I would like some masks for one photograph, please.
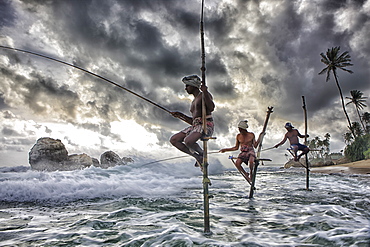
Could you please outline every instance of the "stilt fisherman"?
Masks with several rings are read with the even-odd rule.
[[[302,135],[298,130],[294,128],[290,122],[285,123],[285,127],[287,131],[282,141],[274,146],[276,148],[281,145],[285,143],[288,138],[289,141],[294,154],[294,161],[299,161],[299,159],[310,151],[308,147],[307,146],[300,143],[298,137],[302,138],[309,137],[309,135]],[[297,151],[303,151],[298,155],[297,156]]]
[[[247,130],[248,126],[248,120],[244,120],[239,122],[238,126],[239,132],[236,137],[236,142],[234,147],[221,149],[219,152],[223,153],[225,152],[238,150],[240,145],[240,149],[241,153],[238,156],[237,161],[236,159],[235,165],[240,172],[246,180],[250,183],[252,182],[252,173],[254,164],[256,157],[255,151],[254,149],[259,145],[260,141],[264,134],[264,132],[260,133],[258,140],[256,141],[254,133]],[[250,173],[246,172],[242,166],[242,163],[249,165]]]
[[[171,144],[181,151],[194,157],[196,160],[195,166],[201,165],[203,161],[203,151],[197,142],[200,138],[207,136],[212,136],[214,129],[214,124],[212,116],[215,106],[212,95],[208,92],[208,87],[203,84],[199,76],[195,75],[191,75],[183,78],[182,81],[185,85],[185,92],[194,96],[190,109],[191,117],[177,111],[171,113],[171,115],[184,121],[191,125],[171,137],[170,140]],[[205,101],[206,115],[206,130],[203,130],[202,107],[202,94]]]

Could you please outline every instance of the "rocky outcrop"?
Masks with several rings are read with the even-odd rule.
[[[64,161],[68,160],[68,153],[64,145],[60,140],[56,140],[51,138],[39,138],[37,142],[31,149],[29,153],[29,163],[32,169],[37,170],[61,170],[63,165]]]
[[[93,158],[86,154],[75,154],[69,155],[64,145],[60,140],[46,137],[38,139],[35,145],[31,149],[29,153],[29,163],[32,169],[40,171],[68,171],[82,169],[92,166],[99,167],[106,169],[106,168],[113,167],[119,165],[125,165],[129,162],[133,162],[132,158],[126,158],[128,157],[121,158],[115,153],[111,151],[107,151],[101,155],[101,162],[94,158]]]
[[[120,156],[112,151],[107,151],[103,153],[100,158],[100,163],[99,167],[104,168],[106,168],[119,165],[125,165],[130,162],[134,162],[133,161],[131,158],[123,157],[125,158],[120,158]]]
[[[291,159],[286,163],[284,164],[284,168],[297,167],[303,167],[301,168],[305,167],[306,163],[306,160],[303,158],[301,158],[299,162],[297,161],[293,161],[295,160]],[[310,162],[309,165],[310,166],[311,166]]]

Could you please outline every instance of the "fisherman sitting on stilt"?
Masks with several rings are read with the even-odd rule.
[[[203,161],[203,151],[197,142],[200,138],[207,136],[212,136],[214,129],[214,125],[212,115],[211,115],[214,110],[215,106],[212,95],[208,92],[208,88],[202,83],[200,78],[196,75],[183,77],[182,81],[185,85],[185,91],[189,94],[191,94],[195,97],[191,104],[190,111],[192,113],[192,117],[187,116],[179,111],[171,112],[171,115],[184,121],[191,125],[171,137],[170,140],[171,144],[181,151],[190,155],[194,157],[196,160],[195,166],[200,166]],[[202,93],[205,99],[206,115],[206,130],[203,130],[202,109]]]
[[[259,136],[258,141],[255,140],[255,136],[253,132],[247,132],[248,125],[247,120],[239,121],[238,128],[240,133],[236,137],[236,143],[234,147],[221,149],[219,152],[223,153],[229,151],[235,151],[239,149],[239,145],[241,147],[240,150],[241,152],[238,157],[235,163],[234,163],[237,168],[246,180],[250,183],[252,182],[252,175],[254,164],[256,157],[254,149],[257,147],[264,133],[262,132]],[[249,163],[250,174],[243,169],[242,164],[243,162],[248,165]]]
[[[287,122],[285,125],[287,132],[285,135],[283,140],[279,143],[274,146],[276,148],[281,145],[285,143],[288,138],[294,154],[294,161],[298,161],[301,157],[309,152],[309,148],[305,145],[299,143],[299,141],[298,137],[302,138],[309,137],[309,135],[304,135],[300,134],[298,130],[294,128],[290,122]],[[297,155],[297,151],[302,151],[298,156]]]

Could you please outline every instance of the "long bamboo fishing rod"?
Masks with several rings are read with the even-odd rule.
[[[101,79],[122,89],[140,98],[167,112],[171,114],[171,111],[168,110],[162,106],[128,89],[106,78],[87,70],[78,66],[65,62],[61,60],[57,59],[41,54],[30,51],[25,50],[11,47],[5,46],[0,45],[0,48],[21,52],[33,55],[47,59],[66,65],[67,65],[80,70],[91,75]]]
[[[177,159],[186,158],[191,158],[191,156],[187,155],[182,155],[184,156],[179,156],[167,158],[159,160],[157,160],[147,163],[143,164],[143,166],[146,165],[148,165],[161,162],[166,161]],[[215,154],[220,152],[218,151],[212,151],[207,154]]]

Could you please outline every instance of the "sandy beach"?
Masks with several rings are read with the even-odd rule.
[[[370,174],[370,159],[366,159],[368,160],[363,160],[354,162],[337,165],[318,167],[314,167],[310,168],[311,172],[318,173],[322,173],[333,174],[331,173],[340,174]]]

